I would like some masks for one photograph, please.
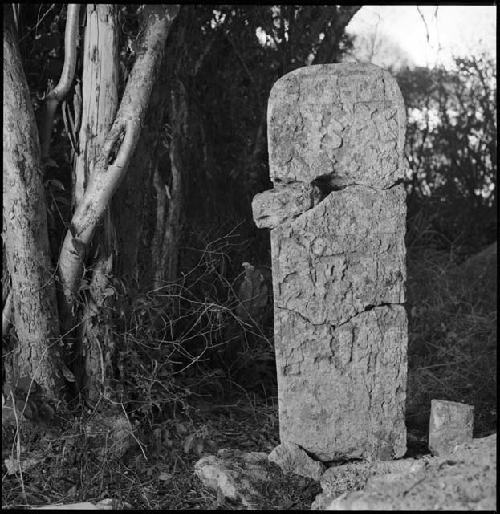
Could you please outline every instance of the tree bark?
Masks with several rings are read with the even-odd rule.
[[[154,214],[154,201],[152,197],[153,177],[157,172],[161,157],[165,150],[161,148],[165,137],[164,130],[165,115],[169,92],[167,78],[165,71],[165,59],[163,59],[159,78],[154,84],[144,125],[128,171],[114,198],[112,206],[116,228],[118,251],[117,274],[129,284],[135,284],[147,289],[151,287],[154,267],[150,253],[153,252],[154,243],[149,244],[150,238],[148,226]]]
[[[116,118],[105,140],[102,151],[96,161],[89,184],[81,201],[77,208],[64,241],[59,260],[59,273],[64,295],[66,311],[72,312],[81,278],[85,253],[97,227],[110,203],[111,199],[126,171],[136,146],[149,101],[152,88],[158,73],[158,66],[161,61],[169,28],[178,11],[178,6],[170,5],[166,6],[146,5],[145,10],[145,20],[143,26],[143,40],[134,66],[130,74]]]
[[[96,162],[103,149],[105,138],[112,125],[118,104],[118,38],[116,22],[116,8],[110,4],[88,4],[87,9],[87,24],[84,43],[83,74],[82,80],[83,88],[82,121],[79,136],[78,153],[75,160],[74,175],[74,200],[77,208],[81,202]],[[109,377],[114,346],[112,337],[110,309],[113,298],[110,280],[113,264],[114,233],[109,209],[104,217],[102,228],[97,232],[93,242],[97,253],[83,314],[81,338],[85,371],[84,383],[88,399],[95,402],[103,390],[106,377]]]
[[[157,205],[156,226],[152,244],[152,267],[154,271],[153,284],[155,288],[177,280],[178,274],[179,249],[182,232],[183,211],[188,208],[185,200],[194,192],[187,189],[199,164],[193,165],[195,161],[193,157],[194,149],[190,142],[190,136],[193,132],[194,125],[191,121],[193,107],[190,93],[190,83],[195,80],[203,62],[211,50],[216,35],[203,40],[199,22],[192,6],[183,6],[180,12],[170,39],[172,43],[166,62],[167,77],[169,90],[168,107],[168,119],[171,132],[168,147],[170,177],[164,177],[162,173],[153,171]]]
[[[345,32],[345,28],[356,13],[361,7],[361,5],[353,5],[349,6],[335,6],[336,14],[332,18],[330,27],[325,30],[325,36],[316,53],[313,64],[321,64],[335,62],[339,55],[339,43]]]
[[[181,230],[182,198],[183,144],[187,136],[187,109],[186,92],[180,80],[174,79],[176,84],[172,87],[170,108],[171,112],[172,136],[169,146],[169,153],[171,180],[171,187],[162,180],[159,171],[155,171],[154,179],[157,201],[157,220],[155,234],[153,239],[152,252],[154,274],[153,287],[158,288],[177,279],[179,245]]]
[[[81,203],[90,175],[102,151],[106,137],[112,125],[118,104],[118,47],[115,9],[112,4],[88,4],[87,9],[87,26],[85,31],[82,85],[82,119],[79,134],[79,152],[76,157],[74,171],[74,198],[76,208]]]
[[[171,184],[165,233],[162,252],[165,273],[164,277],[169,283],[177,278],[180,236],[181,232],[182,198],[182,184],[183,156],[182,152],[186,150],[184,143],[187,137],[187,107],[186,92],[183,85],[178,80],[177,87],[171,92],[172,111],[174,132],[169,151],[171,174]]]
[[[40,147],[33,109],[16,38],[12,24],[7,23],[4,27],[4,115],[3,164],[4,168],[3,213],[5,224],[7,263],[12,283],[12,298],[14,309],[14,323],[19,342],[16,353],[19,376],[32,378],[44,389],[47,396],[55,399],[59,397],[64,381],[56,363],[58,359],[57,345],[59,334],[59,323],[53,272],[51,268],[47,227],[47,216],[42,172],[40,162]]]

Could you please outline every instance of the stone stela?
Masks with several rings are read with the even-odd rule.
[[[406,199],[402,181],[407,164],[404,156],[405,108],[398,85],[388,72],[370,64],[328,64],[305,67],[289,73],[276,82],[270,94],[267,114],[270,173],[275,188],[256,195],[252,203],[254,219],[258,227],[270,228],[274,298],[275,347],[278,379],[280,432],[281,442],[297,444],[318,461],[346,459],[389,460],[403,456],[406,450],[406,430],[404,420],[407,374],[407,318],[403,304],[405,300],[405,231]]]

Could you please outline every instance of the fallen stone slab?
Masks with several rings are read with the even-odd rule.
[[[326,468],[324,464],[314,460],[301,448],[293,443],[286,442],[277,446],[268,456],[269,461],[273,462],[279,466],[285,474],[295,474],[313,479],[319,481]]]
[[[246,509],[258,510],[295,509],[308,509],[316,496],[320,491],[320,486],[317,480],[295,474],[284,474],[279,466],[269,460],[267,454],[259,452],[245,453],[238,450],[224,449],[218,451],[216,455],[205,456],[195,464],[195,474],[201,481],[203,485],[217,494],[217,505],[226,508],[239,510]]]
[[[351,462],[346,464],[333,466],[327,469],[321,478],[320,482],[323,493],[317,496],[312,506],[312,510],[322,510],[336,498],[348,492],[362,489],[366,484],[369,478],[376,475],[394,473],[415,472],[424,468],[425,464],[423,461],[414,459],[402,459],[394,461],[377,461],[371,462],[361,461]]]
[[[457,402],[438,400],[431,400],[431,411],[429,423],[429,448],[433,455],[438,456],[448,453],[458,444],[472,441],[473,435],[473,422],[474,418],[473,414],[474,410],[473,406]]]
[[[441,457],[426,457],[419,460],[424,465],[410,468],[401,472],[373,475],[368,480],[363,491],[346,492],[335,498],[327,498],[324,493],[313,504],[312,508],[328,510],[496,510],[496,433],[486,438],[476,439],[471,442],[456,446],[452,451]],[[322,482],[327,478],[326,473]]]

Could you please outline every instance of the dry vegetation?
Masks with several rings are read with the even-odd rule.
[[[125,410],[135,430],[135,442],[122,458],[114,458],[107,450],[109,442],[96,444],[95,434],[88,429],[100,408],[79,410],[73,419],[47,425],[42,418],[22,423],[19,431],[3,429],[2,508],[115,499],[118,506],[142,509],[236,509],[201,484],[193,474],[194,463],[203,455],[224,448],[268,452],[278,443],[278,424],[274,370],[269,360],[269,326],[260,332],[234,317],[236,281],[230,284],[220,272],[220,264],[225,260],[228,241],[221,240],[218,245],[205,248],[189,279],[171,289],[148,294],[135,301],[120,325],[120,336],[129,340],[126,354],[122,355],[123,401],[115,404],[115,411]],[[407,416],[410,454],[424,453],[430,401],[435,398],[466,402],[475,405],[475,436],[485,436],[496,430],[496,254],[472,259],[457,265],[452,255],[430,250],[410,250],[408,258],[408,308],[410,320],[409,373]],[[291,479],[277,472],[272,490],[262,491],[266,509],[308,509],[319,487],[298,477]],[[175,299],[175,323],[161,307],[169,296]],[[228,353],[225,337],[238,342],[236,350]],[[20,463],[24,473],[9,473]],[[257,359],[260,353],[268,356],[263,360]],[[197,321],[196,330],[187,331]]]
[[[456,264],[452,255],[431,250],[415,252],[409,255],[408,269],[409,331],[409,374],[407,412],[407,424],[409,428],[426,433],[431,399],[442,399],[475,405],[475,438],[488,435],[496,430],[497,320],[497,253],[470,259],[461,264]]]

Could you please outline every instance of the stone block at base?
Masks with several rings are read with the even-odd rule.
[[[286,442],[277,446],[268,456],[269,461],[275,463],[282,469],[283,473],[288,474],[292,473],[319,481],[326,467],[320,462],[313,460],[305,451],[295,444]]]
[[[474,410],[473,406],[456,402],[440,400],[432,400],[431,405],[431,411],[429,423],[429,448],[433,455],[440,456],[447,454],[451,451],[459,444],[472,441],[473,435],[473,414]]]

